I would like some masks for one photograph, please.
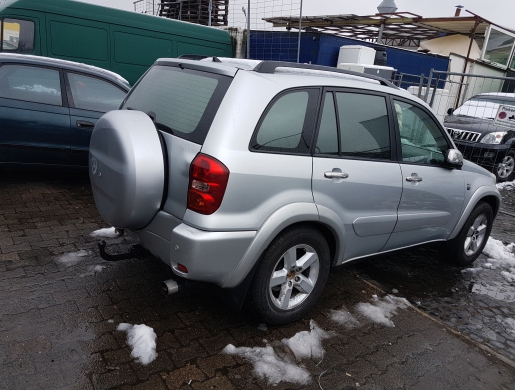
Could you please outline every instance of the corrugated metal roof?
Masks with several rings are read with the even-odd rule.
[[[483,35],[488,27],[492,22],[470,12],[471,16],[434,18],[427,18],[408,12],[386,14],[379,14],[367,16],[360,16],[352,14],[319,16],[308,16],[302,17],[301,28],[310,31],[328,32],[340,36],[371,41],[376,41],[382,28],[381,41],[385,44],[393,46],[409,46],[418,47],[421,41],[440,37],[446,35],[456,34],[471,35],[477,22],[476,35]],[[299,17],[274,17],[272,18],[264,18],[265,21],[272,23],[274,27],[299,28]],[[515,31],[504,28],[509,31]]]

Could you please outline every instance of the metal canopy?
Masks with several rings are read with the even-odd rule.
[[[360,16],[352,14],[320,16],[308,16],[302,17],[301,28],[307,31],[317,31],[330,33],[339,36],[374,42],[380,42],[386,45],[399,46],[418,47],[421,41],[440,37],[445,35],[460,34],[471,36],[474,32],[475,22],[479,22],[475,30],[475,36],[483,35],[490,24],[494,24],[479,16],[468,12],[473,16],[459,17],[427,18],[408,12],[399,12],[397,13],[379,14],[367,16]],[[277,27],[298,29],[299,23],[299,17],[274,17],[263,19]]]

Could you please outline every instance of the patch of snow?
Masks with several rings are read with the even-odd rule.
[[[340,310],[331,310],[330,319],[335,322],[343,326],[348,329],[351,329],[360,326],[360,322],[343,306]]]
[[[80,250],[76,252],[67,253],[59,256],[56,259],[57,262],[64,265],[68,267],[71,266],[75,265],[84,259],[84,257],[88,256],[89,252],[86,250]]]
[[[265,323],[262,323],[258,324],[258,325],[257,329],[263,331],[267,331],[267,325]]]
[[[483,268],[479,267],[474,267],[476,268],[466,268],[461,270],[462,273],[475,273],[481,271],[482,271]]]
[[[269,385],[276,385],[281,382],[288,382],[306,386],[310,381],[310,374],[305,368],[300,367],[287,356],[279,357],[272,346],[249,348],[251,347],[237,347],[229,343],[222,352],[228,354],[241,356],[253,364],[255,373],[258,377],[267,381]]]
[[[499,240],[490,237],[487,242],[483,252],[485,254],[489,257],[489,262],[494,266],[508,266],[515,267],[515,255],[513,252],[514,243],[506,246]]]
[[[509,271],[502,271],[501,274],[508,282],[515,282],[515,268],[510,268]]]
[[[156,335],[152,328],[144,324],[134,325],[126,323],[120,323],[117,328],[118,330],[127,332],[127,343],[132,349],[131,356],[136,359],[136,362],[147,365],[157,358],[156,348]]]
[[[515,181],[509,181],[511,182],[507,182],[497,183],[496,185],[497,189],[502,190],[508,190],[515,189]]]
[[[112,319],[110,319],[106,322],[110,323],[114,323],[114,320]]]
[[[94,231],[89,235],[92,237],[96,237],[113,238],[118,237],[118,232],[117,234],[115,227],[110,227],[112,228],[105,228]]]
[[[96,265],[94,266],[89,266],[87,272],[79,275],[79,277],[83,278],[89,276],[93,276],[97,273],[103,272],[101,271],[106,268],[106,266],[100,265]]]
[[[320,359],[324,357],[325,351],[322,345],[322,340],[326,339],[332,336],[332,334],[323,330],[312,320],[310,322],[310,331],[303,331],[299,332],[289,339],[283,339],[282,342],[292,350],[297,359],[312,358]]]
[[[393,290],[392,288],[392,292],[393,294],[397,294],[398,292],[398,290],[394,288]]]
[[[372,303],[360,303],[356,305],[356,311],[369,320],[376,323],[382,324],[389,327],[393,327],[395,326],[391,318],[395,314],[397,314],[397,309],[403,309],[409,307],[410,303],[405,299],[388,295],[383,298],[379,299],[376,297],[372,299]]]

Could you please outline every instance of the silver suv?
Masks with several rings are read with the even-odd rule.
[[[228,290],[239,305],[247,296],[259,318],[272,325],[300,319],[315,303],[325,286],[330,268],[368,256],[435,241],[443,241],[447,258],[458,265],[470,264],[479,256],[488,238],[501,201],[493,174],[465,160],[426,104],[383,79],[333,68],[277,62],[209,58],[201,61],[160,58],[129,93],[119,110],[106,113],[95,126],[90,145],[90,176],[96,205],[105,222],[124,230],[142,246],[171,267],[175,275],[185,279],[210,282]]]

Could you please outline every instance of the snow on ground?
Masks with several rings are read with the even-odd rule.
[[[67,253],[59,256],[56,259],[57,262],[66,266],[67,267],[75,265],[81,261],[84,260],[85,257],[89,255],[89,252],[86,250],[80,250],[76,252]]]
[[[515,283],[515,267],[513,267],[508,270],[510,271],[502,271],[501,274],[508,282],[511,282]]]
[[[310,373],[300,363],[302,359],[316,359],[317,363],[324,357],[325,351],[322,345],[323,340],[332,337],[337,333],[323,330],[311,319],[309,331],[300,331],[291,338],[269,343],[265,340],[266,347],[236,347],[230,344],[225,347],[222,352],[227,354],[241,356],[253,364],[256,376],[267,381],[269,385],[276,385],[281,382],[288,382],[301,385],[305,385],[311,381]],[[330,317],[333,321],[348,328],[360,326],[364,322],[373,322],[389,326],[394,326],[391,317],[396,314],[398,309],[406,308],[410,306],[409,302],[405,299],[388,295],[383,298],[379,298],[374,295],[370,303],[360,303],[355,306],[353,314],[344,307],[339,310],[331,310]],[[360,322],[356,317],[360,317]]]
[[[90,266],[88,267],[88,271],[84,273],[79,275],[79,277],[83,278],[89,276],[93,276],[97,273],[103,272],[101,271],[106,268],[106,266],[100,265],[96,265],[94,266]]]
[[[332,320],[340,325],[344,326],[345,328],[350,329],[357,327],[361,325],[359,321],[343,306],[340,310],[331,310],[330,315],[331,320]]]
[[[314,358],[318,360],[323,358],[325,351],[322,345],[322,340],[331,337],[332,333],[324,331],[312,320],[310,322],[310,331],[303,331],[299,332],[289,339],[284,339],[280,342],[268,344],[264,347],[236,347],[230,344],[225,347],[223,352],[228,354],[241,356],[251,362],[254,366],[254,372],[259,378],[267,380],[269,385],[276,385],[280,382],[287,382],[305,385],[311,381],[309,372],[304,368],[296,363],[296,360]]]
[[[359,303],[354,307],[354,314],[350,313],[345,307],[336,311],[332,311],[330,318],[337,323],[349,328],[358,327],[362,321],[376,323],[391,327],[395,326],[391,318],[395,314],[397,314],[397,309],[404,309],[410,306],[410,304],[406,299],[388,295],[382,298],[379,298],[375,295],[373,295],[371,302]]]
[[[266,380],[269,385],[276,385],[281,382],[288,382],[306,386],[311,380],[309,372],[304,368],[297,365],[288,354],[277,354],[271,344],[264,347],[237,347],[229,343],[221,352],[233,355],[238,355],[251,362],[254,366],[254,372],[258,378]]]
[[[131,356],[136,359],[136,362],[147,365],[157,358],[156,348],[156,335],[153,329],[144,324],[134,325],[126,323],[120,323],[117,328],[118,331],[127,331],[127,343],[132,349]]]
[[[284,339],[281,341],[291,349],[298,360],[303,359],[312,358],[319,359],[323,358],[325,351],[322,345],[322,340],[326,339],[332,336],[332,334],[318,327],[312,319],[310,322],[310,331],[303,331],[299,332],[290,339]]]
[[[512,243],[506,246],[499,240],[490,237],[483,251],[483,253],[489,257],[488,266],[485,268],[495,269],[501,267],[515,267],[515,255],[513,251],[515,247],[515,244]]]
[[[496,185],[497,189],[502,190],[510,190],[515,188],[515,181],[511,181],[509,182],[497,183]]]
[[[118,233],[114,227],[110,227],[112,228],[105,228],[94,231],[89,235],[92,237],[96,237],[113,238],[118,237]]]

